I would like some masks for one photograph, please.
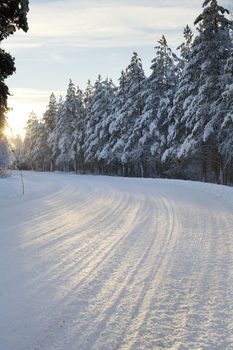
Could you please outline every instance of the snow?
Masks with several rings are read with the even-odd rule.
[[[219,350],[232,349],[233,343],[233,188],[179,180],[139,179],[93,176],[78,176],[69,174],[24,172],[25,196],[22,196],[20,174],[15,172],[11,178],[0,179],[0,350],[88,350],[95,349],[104,350],[123,349],[188,350],[192,349],[209,350]]]

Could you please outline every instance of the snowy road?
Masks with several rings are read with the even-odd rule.
[[[164,349],[181,350],[233,350],[233,188],[173,180],[150,180],[54,174],[25,173],[26,194],[23,199],[20,193],[20,179],[17,173],[9,179],[0,180],[0,350],[128,350]]]

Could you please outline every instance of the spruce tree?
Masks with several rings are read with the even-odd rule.
[[[104,154],[102,153],[105,143],[108,142],[109,137],[108,134],[108,129],[106,124],[108,116],[110,112],[111,105],[114,93],[114,87],[112,82],[107,79],[103,81],[102,80],[101,76],[99,76],[94,86],[90,100],[89,99],[89,104],[87,116],[87,121],[85,133],[85,161],[93,170],[97,172],[102,171],[103,163],[100,167],[100,163],[104,158]]]
[[[220,182],[225,184],[229,183],[233,183],[233,49],[232,54],[228,60],[225,67],[225,79],[226,87],[224,92],[222,95],[222,100],[219,109],[220,122],[221,122],[219,133],[219,141],[218,143],[219,147],[219,151],[221,155],[222,162],[220,178]]]
[[[171,114],[172,116],[170,144],[168,149],[164,155],[164,159],[174,157],[181,161],[186,161],[194,159],[202,164],[202,179],[206,180],[208,175],[219,177],[219,153],[217,147],[218,141],[217,137],[218,133],[219,122],[216,116],[216,112],[218,108],[219,99],[224,90],[224,84],[222,83],[223,71],[226,62],[229,57],[232,45],[229,32],[231,23],[225,16],[229,11],[218,5],[217,0],[206,0],[203,4],[204,9],[201,15],[195,20],[195,25],[198,25],[198,34],[195,39],[176,94],[174,100],[174,106]]]
[[[74,83],[70,79],[68,86],[65,102],[59,112],[57,125],[55,131],[58,137],[58,152],[59,154],[56,160],[57,164],[62,170],[67,171],[71,168],[73,168],[74,163],[76,154],[73,146],[74,138],[73,140],[77,116],[77,102],[76,89]]]
[[[143,113],[143,117],[138,120],[137,124],[137,128],[141,129],[141,136],[139,140],[143,150],[143,159],[148,170],[148,176],[157,175],[160,171],[159,167],[161,154],[167,146],[167,139],[170,125],[169,112],[172,106],[174,96],[178,82],[179,74],[178,60],[176,56],[168,46],[166,38],[163,35],[155,48],[156,52],[155,57],[152,61],[151,69],[153,71],[147,80],[145,93],[146,99],[146,104]]]
[[[57,160],[60,153],[59,146],[58,148],[61,130],[61,126],[63,118],[63,114],[64,102],[62,98],[62,96],[60,96],[57,105],[57,114],[56,123],[53,130],[49,133],[48,138],[48,143],[50,148],[51,154],[51,159],[53,163],[53,165],[51,169],[49,170],[52,170],[56,168]]]
[[[142,65],[141,60],[136,52],[134,52],[130,63],[126,69],[124,78],[122,82],[124,82],[124,102],[119,110],[115,111],[116,115],[115,120],[115,129],[114,134],[118,137],[114,137],[114,142],[112,149],[113,154],[120,158],[123,169],[123,175],[134,175],[138,165],[135,161],[133,152],[134,140],[129,138],[132,134],[136,119],[142,114],[145,106],[145,101],[143,97],[143,93],[146,79]]]
[[[52,134],[57,122],[58,107],[56,98],[53,92],[50,96],[49,103],[46,111],[43,116],[43,122],[45,127],[44,130],[45,134],[46,132],[46,137],[48,149],[48,157],[50,164],[50,170],[53,171],[54,169],[55,163],[55,159],[53,158],[52,151],[52,143],[50,137],[51,133]]]
[[[182,74],[182,72],[187,62],[188,62],[190,53],[191,51],[193,40],[193,34],[191,28],[188,26],[190,25],[186,25],[183,32],[184,42],[176,49],[180,51],[180,55],[179,66]]]
[[[96,138],[96,148],[97,146],[96,156],[95,156],[98,162],[100,169],[101,173],[108,173],[109,171],[108,145],[110,140],[110,135],[109,128],[111,119],[111,115],[113,106],[112,106],[115,96],[116,88],[111,79],[110,80],[106,79],[103,83],[104,93],[100,102],[102,106],[103,113],[99,123],[96,124],[95,132]]]
[[[25,130],[26,131],[25,136],[24,142],[24,146],[23,155],[24,153],[23,162],[28,165],[27,166],[31,169],[38,170],[39,166],[35,160],[37,158],[36,155],[36,148],[38,135],[39,121],[35,113],[31,112],[28,119]]]
[[[119,79],[119,85],[115,92],[114,98],[113,99],[110,113],[108,117],[108,122],[109,140],[105,147],[105,158],[109,167],[111,167],[112,171],[117,174],[121,174],[121,165],[122,147],[118,147],[121,139],[122,133],[120,120],[121,112],[122,111],[127,99],[127,94],[128,88],[126,74],[125,70],[121,70],[121,75]]]
[[[84,127],[85,127],[84,123],[85,117],[84,98],[84,94],[82,90],[78,87],[76,91],[76,114],[74,122],[74,128],[73,132],[71,136],[73,142],[72,147],[72,148],[74,152],[74,169],[77,173],[78,170],[82,170],[84,167]]]

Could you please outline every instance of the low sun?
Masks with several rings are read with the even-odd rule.
[[[7,124],[8,124],[5,130],[5,135],[9,137],[18,135],[22,138],[24,138],[25,134],[25,125],[27,118],[27,116],[22,108],[18,107],[19,108],[15,107],[14,109],[9,110],[8,114],[7,115]]]

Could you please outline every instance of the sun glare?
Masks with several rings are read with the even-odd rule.
[[[12,129],[9,127],[5,127],[4,131],[4,135],[7,137],[11,137],[13,134]]]
[[[7,117],[8,126],[6,127],[5,131],[5,135],[9,137],[11,136],[15,136],[19,135],[22,138],[24,138],[25,134],[25,127],[27,116],[27,114],[25,117],[24,111],[19,108],[14,108],[14,109],[9,111]]]

